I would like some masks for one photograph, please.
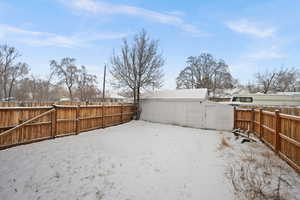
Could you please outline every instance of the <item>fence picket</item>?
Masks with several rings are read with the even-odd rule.
[[[280,132],[280,121],[279,110],[276,110],[275,113],[275,150],[277,154],[280,150],[280,134],[279,136]]]
[[[80,130],[80,106],[79,104],[76,108],[76,134],[79,134]]]
[[[263,111],[260,107],[259,112],[259,128],[260,126],[259,131],[260,129],[259,133],[259,137],[262,138],[263,132],[263,116],[262,111]]]
[[[255,110],[253,107],[251,110],[251,127],[250,132],[254,132],[255,128],[255,121],[254,123],[255,119]]]

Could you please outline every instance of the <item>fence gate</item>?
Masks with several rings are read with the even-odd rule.
[[[37,115],[11,128],[0,133],[0,149],[9,147],[21,144],[24,144],[43,140],[48,139],[54,137],[55,129],[56,125],[54,124],[55,120],[55,115],[56,111],[55,108],[51,108],[53,109],[48,110]],[[32,115],[36,112],[40,112],[44,110],[34,110],[34,113],[29,113]],[[7,115],[6,117],[11,117]],[[27,115],[29,115],[29,114],[28,112]]]

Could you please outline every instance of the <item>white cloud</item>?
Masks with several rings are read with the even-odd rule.
[[[182,17],[187,15],[186,14],[186,13],[182,11],[174,10],[175,11],[170,11],[166,13],[168,14]]]
[[[68,36],[60,35],[53,33],[43,32],[31,31],[11,26],[0,24],[0,37],[3,39],[8,39],[15,40],[34,46],[48,46],[65,47],[69,48],[83,46],[87,44],[92,41],[108,39],[117,39],[126,37],[126,34],[106,33],[79,33]]]
[[[265,38],[274,36],[276,29],[273,27],[266,27],[262,25],[260,25],[256,23],[251,22],[247,20],[239,20],[241,21],[231,22],[227,22],[226,25],[232,30],[239,33],[242,33],[257,37],[261,38]]]
[[[59,0],[69,7],[92,14],[107,15],[127,15],[145,18],[146,19],[159,23],[171,25],[178,27],[184,31],[192,33],[195,36],[202,36],[207,34],[203,32],[196,27],[192,25],[185,22],[181,17],[178,11],[172,14],[171,13],[167,14],[158,12],[152,10],[146,9],[139,7],[130,6],[121,4],[117,4],[107,3],[102,1],[88,0],[69,0],[71,1],[63,0]]]
[[[20,38],[17,40],[19,41],[32,46],[51,46],[62,47],[71,48],[77,46],[81,45],[80,44],[79,42],[72,38],[70,38],[63,36],[55,35],[51,35],[53,36],[43,36],[39,38],[30,37],[26,37]]]
[[[271,48],[259,50],[252,53],[248,54],[248,58],[254,59],[256,60],[271,59],[275,59],[284,58],[285,56],[280,50],[277,46],[272,46]]]
[[[0,24],[0,31],[3,33],[7,32],[19,34],[28,35],[32,35],[36,36],[41,35],[46,33],[38,32],[37,32],[25,30],[18,28],[2,24]]]

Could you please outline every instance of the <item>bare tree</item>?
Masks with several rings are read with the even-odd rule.
[[[63,86],[60,84],[53,84],[50,91],[49,100],[52,101],[57,101],[61,99],[61,97],[64,97],[69,95],[69,93],[67,89]]]
[[[18,51],[13,47],[9,47],[8,45],[1,45],[0,48],[0,79],[1,91],[1,96],[8,100],[12,97],[12,93],[17,81],[21,79],[26,75],[27,75],[29,71],[29,67],[26,63],[16,62],[17,59],[20,55]]]
[[[23,79],[18,81],[15,88],[14,93],[15,98],[20,101],[26,101],[24,100],[33,101],[48,101],[54,97],[53,94],[51,96],[51,89],[53,89],[54,85],[50,83],[53,76],[53,74],[49,74],[46,78],[40,78],[36,76],[32,75]]]
[[[256,73],[256,76],[255,74],[257,84],[261,87],[262,92],[265,94],[269,92],[269,91],[276,92],[284,92],[289,91],[291,92],[296,91],[297,85],[297,81],[299,78],[299,73],[296,69],[292,68],[286,68],[282,67],[281,69],[272,71],[273,72],[266,71],[263,73]]]
[[[53,60],[50,61],[51,70],[53,73],[53,74],[57,75],[58,79],[59,79],[59,83],[63,83],[67,87],[69,94],[70,99],[73,100],[73,88],[77,82],[78,78],[78,75],[79,71],[76,65],[75,64],[75,60],[74,58],[70,58],[66,57],[68,58],[63,58],[60,62]]]
[[[120,55],[113,54],[111,61],[112,66],[110,71],[116,82],[115,86],[127,90],[131,90],[133,95],[134,101],[138,106],[138,110],[140,110],[139,106],[140,96],[141,89],[146,89],[152,87],[160,87],[162,83],[162,79],[163,75],[162,71],[162,67],[164,64],[164,60],[162,56],[158,51],[158,41],[151,40],[144,29],[140,33],[135,36],[131,47],[128,43],[126,39],[123,42]],[[136,118],[139,119],[139,112]]]
[[[8,83],[8,79],[10,68],[18,57],[20,56],[19,52],[13,47],[9,47],[8,45],[1,45],[0,48],[0,75],[1,93],[1,97],[7,98],[8,96],[8,86],[7,88]]]
[[[282,92],[287,92],[285,91],[291,92],[295,91],[297,80],[297,79],[299,75],[297,70],[293,68],[286,68],[282,67],[277,73],[276,78],[274,81],[274,90]]]
[[[8,77],[7,82],[8,89],[5,89],[8,91],[7,96],[7,97],[11,97],[12,95],[13,89],[18,81],[24,77],[24,76],[28,74],[29,70],[28,65],[25,63],[17,63],[17,64],[9,69]]]
[[[194,70],[193,71],[192,67],[186,67],[185,69],[180,72],[178,77],[176,79],[177,88],[180,89],[180,88],[191,89],[196,88],[195,82],[194,78],[195,78],[193,74]]]
[[[92,98],[96,97],[97,93],[98,93],[96,85],[97,81],[96,80],[97,77],[95,75],[89,74],[88,74],[85,66],[81,66],[81,69],[79,70],[78,79],[78,90],[79,96],[81,101],[87,101]]]
[[[277,72],[275,71],[272,72],[266,71],[263,73],[256,73],[255,75],[258,85],[262,87],[262,91],[265,95],[266,94],[273,88],[274,88],[275,78],[276,80]]]
[[[192,56],[187,58],[187,65],[180,73],[176,80],[178,90],[183,88],[187,89],[194,88],[206,88],[211,89],[214,93],[217,88],[221,89],[228,88],[233,88],[235,81],[229,71],[228,65],[222,60],[217,61],[211,54],[203,53],[199,56]]]
[[[300,92],[300,77],[298,74],[298,77],[296,81],[294,86],[293,87],[295,92]]]
[[[16,86],[14,90],[14,97],[17,99],[15,100],[22,101],[31,100],[31,93],[32,89],[31,78],[27,77],[17,82]]]
[[[245,87],[249,92],[250,93],[256,93],[260,91],[260,90],[259,86],[253,83],[248,82],[246,86]]]

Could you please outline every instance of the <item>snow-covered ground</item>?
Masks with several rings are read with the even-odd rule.
[[[206,199],[219,200],[234,199],[232,187],[224,174],[227,168],[228,164],[232,163],[234,158],[233,147],[221,150],[219,145],[224,134],[230,142],[231,134],[226,132],[222,134],[218,131],[203,130],[138,121],[133,121],[129,123],[113,127],[83,133],[77,136],[72,136],[11,148],[0,152],[0,198],[5,200],[16,199],[28,200],[35,199],[85,199],[138,200],[169,199],[176,200],[189,199],[193,200]],[[291,175],[300,180],[299,176],[290,169]],[[236,144],[238,149],[243,145]]]

